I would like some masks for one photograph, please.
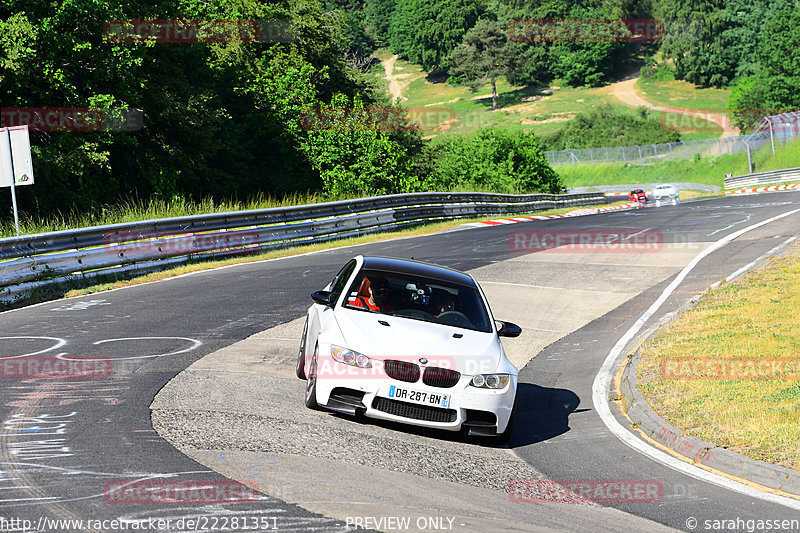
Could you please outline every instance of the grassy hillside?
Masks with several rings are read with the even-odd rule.
[[[725,113],[728,98],[731,92],[727,89],[705,88],[700,88],[691,83],[678,80],[667,80],[659,81],[648,79],[640,78],[635,85],[638,92],[649,102],[666,107],[681,109],[703,110],[721,114]]]
[[[469,134],[484,126],[494,125],[506,129],[532,129],[537,135],[548,136],[561,128],[578,113],[606,104],[614,105],[621,111],[629,111],[633,109],[623,105],[612,95],[609,86],[594,88],[574,88],[562,86],[558,80],[548,87],[512,86],[503,79],[498,80],[499,110],[491,110],[491,86],[487,83],[474,93],[468,87],[451,85],[443,82],[433,83],[419,66],[397,59],[390,72],[395,81],[395,94],[401,93],[400,103],[410,111],[412,119],[419,124],[424,136],[430,137],[447,134]],[[686,139],[719,137],[721,130],[716,124],[696,118],[688,128],[684,128]],[[390,84],[384,64],[375,64],[367,74],[376,86],[391,94]],[[669,87],[676,81],[649,82],[648,87]],[[382,61],[392,58],[388,52],[382,50],[375,54]],[[689,90],[681,86],[681,93],[688,98]],[[701,96],[701,104],[711,97]],[[653,112],[653,116],[660,119],[661,113]]]

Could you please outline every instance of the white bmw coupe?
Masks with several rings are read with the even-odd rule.
[[[390,258],[358,256],[348,262],[325,289],[312,294],[313,305],[309,308],[297,360],[296,371],[299,378],[307,380],[305,403],[307,407],[452,431],[462,431],[470,436],[490,437],[499,442],[507,441],[512,429],[518,371],[506,356],[499,337],[516,337],[522,332],[518,325],[493,320],[486,298],[477,282],[468,274],[444,267],[421,262]]]

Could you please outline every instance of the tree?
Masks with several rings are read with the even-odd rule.
[[[320,107],[340,93],[372,105],[375,98],[363,76],[346,65],[343,51],[357,52],[366,41],[358,17],[341,16],[348,6],[361,4],[344,2],[342,8],[327,9],[320,0],[273,4],[259,0],[178,0],[171,2],[76,0],[55,3],[44,0],[3,0],[0,4],[0,100],[4,113],[8,108],[137,109],[144,115],[141,129],[133,131],[32,131],[31,136],[33,160],[38,186],[19,189],[20,211],[31,215],[99,211],[106,205],[152,199],[241,199],[261,193],[272,195],[321,189],[320,167],[312,167],[303,146],[310,133],[302,128],[302,111]],[[286,29],[287,40],[205,43],[120,42],[104,36],[104,22],[130,19],[171,20],[260,20]],[[413,151],[418,133],[405,131],[404,148]],[[0,217],[8,213],[7,205],[0,205]]]
[[[733,124],[741,128],[753,128],[763,116],[800,108],[800,29],[800,12],[791,6],[787,6],[773,15],[763,29],[758,47],[758,60],[760,68],[755,75],[741,79],[731,92],[728,102],[728,111]]]
[[[348,96],[339,94],[334,96],[330,105],[322,108],[318,116],[310,117],[311,121],[318,121],[310,124],[308,136],[302,146],[313,168],[319,172],[323,183],[323,192],[332,196],[353,195],[377,195],[410,192],[416,189],[417,181],[412,172],[409,155],[402,145],[392,140],[386,130],[395,127],[404,127],[403,123],[386,121],[398,117],[392,109],[365,108],[362,101],[356,96],[351,107]]]
[[[492,89],[492,109],[497,110],[497,96],[496,81],[497,77],[505,74],[514,61],[514,51],[507,36],[502,30],[499,23],[485,19],[481,19],[467,32],[461,45],[455,48],[449,55],[450,73],[455,76],[460,77],[470,85],[474,92],[479,84],[490,81]]]
[[[364,11],[369,33],[377,44],[381,46],[386,46],[389,42],[389,27],[394,14],[396,2],[395,0],[366,0]]]
[[[758,46],[763,36],[769,34],[768,26],[771,22],[785,17],[778,14],[797,9],[795,0],[699,0],[691,2],[680,0],[660,0],[657,5],[657,16],[664,20],[664,37],[660,48],[664,57],[673,61],[676,67],[676,77],[703,86],[724,87],[734,81],[757,73],[759,62]]]
[[[461,42],[464,35],[477,21],[482,9],[477,0],[398,0],[389,29],[389,41],[391,50],[428,71],[438,68],[447,68],[446,57]]]

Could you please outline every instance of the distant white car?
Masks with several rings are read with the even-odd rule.
[[[522,330],[516,324],[494,320],[483,292],[472,276],[456,270],[421,262],[390,258],[358,256],[348,262],[324,290],[313,293],[295,368],[299,378],[307,380],[305,403],[307,407],[452,431],[506,442],[512,430],[518,375],[517,369],[507,358],[499,337],[517,337]]]
[[[674,205],[680,202],[679,192],[672,184],[662,184],[655,187],[653,191],[653,196],[657,206],[663,203],[670,203]]]

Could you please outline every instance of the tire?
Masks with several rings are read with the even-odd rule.
[[[321,408],[317,402],[316,395],[317,369],[318,347],[316,345],[309,370],[307,378],[305,398],[305,405],[310,409],[317,410],[321,410]]]
[[[300,346],[297,358],[296,367],[296,374],[298,378],[304,380],[306,379],[305,370],[305,353],[306,339],[308,324],[308,318],[306,318]]]

